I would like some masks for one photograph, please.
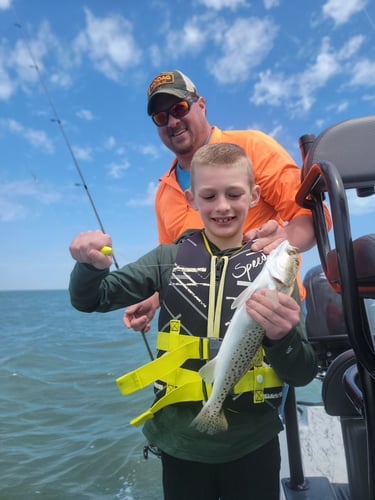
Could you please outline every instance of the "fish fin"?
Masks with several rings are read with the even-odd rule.
[[[222,409],[218,412],[212,411],[211,406],[206,403],[203,407],[199,413],[194,419],[190,425],[194,427],[199,431],[212,435],[219,432],[223,432],[227,431],[228,427],[228,423],[223,410]]]
[[[231,304],[231,309],[235,309],[239,308],[249,299],[253,292],[253,290],[251,286],[243,290],[233,301],[232,306]]]
[[[215,374],[216,361],[216,357],[215,357],[200,368],[199,373],[203,380],[207,383],[211,384],[214,382]]]

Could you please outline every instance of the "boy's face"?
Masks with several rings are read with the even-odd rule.
[[[199,210],[205,229],[206,234],[209,240],[221,249],[237,247],[241,246],[243,238],[243,227],[249,208],[258,202],[260,193],[259,186],[255,186],[251,190],[248,171],[244,165],[238,164],[232,166],[210,165],[200,165],[196,165],[194,176],[194,191],[189,190],[185,193],[187,200],[192,207]]]

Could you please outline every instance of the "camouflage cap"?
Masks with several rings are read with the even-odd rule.
[[[148,105],[147,109],[148,115],[152,115],[152,108],[153,98],[158,94],[164,93],[172,95],[182,99],[187,97],[192,94],[197,95],[197,90],[193,82],[179,70],[170,71],[159,73],[152,81],[149,86],[147,91],[148,99]]]

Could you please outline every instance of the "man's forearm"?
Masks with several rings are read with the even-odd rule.
[[[310,249],[315,245],[316,241],[313,224],[312,216],[306,215],[301,215],[292,219],[285,227],[290,244],[298,248],[301,253]]]

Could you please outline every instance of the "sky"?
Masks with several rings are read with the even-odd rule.
[[[375,113],[375,2],[370,0],[174,0],[107,1],[98,0],[53,2],[45,0],[0,0],[0,231],[1,237],[0,290],[67,289],[70,272],[74,264],[69,252],[69,243],[78,232],[100,227],[87,193],[89,193],[106,232],[112,236],[115,255],[120,266],[135,259],[158,244],[153,198],[160,177],[168,168],[174,156],[161,143],[155,127],[146,112],[146,88],[157,72],[179,68],[191,78],[207,101],[209,122],[223,129],[259,129],[277,139],[300,165],[299,137],[306,133],[318,134],[332,124],[351,118]],[[357,199],[349,193],[353,237],[370,232],[375,210],[374,197]],[[316,249],[303,254],[302,275],[319,262]]]

